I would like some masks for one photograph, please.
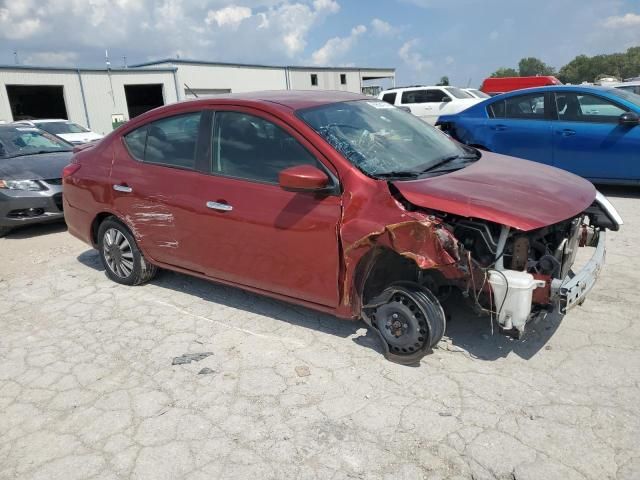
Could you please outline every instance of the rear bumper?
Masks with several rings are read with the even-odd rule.
[[[39,191],[32,191],[4,190],[0,191],[0,226],[11,228],[26,225],[64,219],[63,209],[62,190],[61,186],[51,186],[49,190]]]
[[[585,298],[589,293],[595,284],[604,265],[606,254],[606,235],[605,231],[601,231],[599,235],[598,242],[594,254],[579,272],[575,273],[571,272],[568,276],[560,285],[555,288],[558,296],[560,313],[564,314],[574,306],[582,304]],[[554,289],[552,284],[552,290]]]

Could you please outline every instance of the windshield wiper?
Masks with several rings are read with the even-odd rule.
[[[480,158],[478,155],[453,155],[444,158],[429,167],[420,173],[427,173],[439,171],[447,169],[440,169],[442,166],[457,160],[472,160],[474,161]]]
[[[417,178],[422,172],[410,171],[388,171],[390,172],[377,173],[373,174],[378,178],[383,178],[387,179],[392,178]]]
[[[12,156],[15,157],[34,155],[45,154],[49,153],[68,152],[72,151],[72,149],[66,149],[62,150],[43,150],[20,153]]]

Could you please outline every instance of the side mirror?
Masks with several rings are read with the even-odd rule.
[[[318,168],[311,165],[298,165],[282,170],[279,174],[279,186],[285,190],[294,191],[307,191],[311,192],[324,190],[329,186],[330,180],[327,174]]]
[[[444,95],[441,101],[445,103],[447,102],[451,102],[453,100],[450,97],[445,95],[445,97]]]
[[[640,117],[634,112],[626,112],[622,114],[621,114],[619,118],[619,124],[621,125],[628,126],[632,126],[640,124]]]

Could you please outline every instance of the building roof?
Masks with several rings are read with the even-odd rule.
[[[138,73],[142,71],[145,72],[173,72],[177,71],[177,67],[161,67],[145,69],[129,68],[109,68],[77,67],[34,66],[32,65],[0,65],[0,70],[29,70],[44,71],[77,72],[102,72],[125,73]]]
[[[353,71],[370,70],[387,71],[391,73],[395,72],[395,68],[365,67],[329,67],[307,66],[289,66],[261,64],[253,64],[221,62],[205,61],[201,60],[176,58],[167,58],[154,61],[134,64],[129,67],[134,68],[154,66],[161,64],[181,64],[204,65],[219,66],[242,67],[274,69],[280,69],[284,68],[292,70],[304,70],[327,71]]]

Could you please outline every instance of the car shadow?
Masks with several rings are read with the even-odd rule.
[[[561,323],[562,315],[554,312],[542,318],[537,318],[527,323],[524,334],[521,339],[516,339],[500,332],[495,318],[492,325],[491,317],[485,315],[479,316],[473,312],[461,294],[455,293],[446,301],[442,303],[447,316],[447,324],[446,335],[451,341],[452,345],[469,353],[472,357],[483,360],[492,361],[505,357],[512,353],[524,359],[530,359],[544,348],[550,348],[547,344]]]
[[[197,297],[207,302],[219,304],[232,308],[242,310],[248,313],[265,316],[299,326],[345,338],[353,337],[353,341],[360,345],[374,350],[381,353],[382,349],[374,332],[364,333],[360,330],[367,328],[364,322],[343,320],[331,315],[319,312],[303,307],[250,292],[237,288],[179,273],[166,270],[160,270],[157,275],[150,283],[158,287],[179,292]],[[98,271],[105,271],[98,254],[96,250],[88,250],[76,257],[80,263]]]
[[[383,350],[377,333],[368,329],[363,321],[347,321],[328,314],[324,314],[310,309],[210,281],[175,272],[161,270],[151,283],[155,286],[191,295],[205,301],[219,304],[253,314],[265,316],[295,325],[344,338],[351,338],[354,343],[382,354]],[[531,358],[546,345],[560,323],[561,318],[553,313],[542,320],[529,322],[524,338],[518,340],[502,335],[495,326],[492,334],[489,316],[476,316],[460,295],[454,294],[442,304],[447,314],[447,329],[445,334],[450,340],[452,345],[467,352],[476,359],[491,361],[506,357],[511,352],[525,359]],[[87,250],[76,258],[82,264],[99,271],[105,271],[98,254],[95,250]]]
[[[8,233],[4,238],[7,240],[17,240],[35,237],[45,235],[63,232],[67,230],[67,227],[64,221],[56,221],[56,222],[37,224],[15,228]]]

